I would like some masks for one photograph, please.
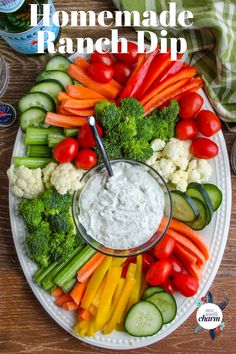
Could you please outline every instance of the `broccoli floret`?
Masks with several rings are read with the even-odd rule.
[[[118,128],[119,132],[120,141],[122,142],[126,142],[131,140],[137,135],[137,131],[136,118],[133,116],[127,116],[124,121],[120,124]]]
[[[38,228],[33,232],[26,236],[26,244],[31,258],[42,267],[47,267],[49,264],[50,239],[51,231],[49,225],[49,223],[45,221],[42,221],[38,226]]]
[[[105,137],[109,137],[113,132],[120,122],[121,118],[120,111],[116,105],[115,104],[108,101],[101,101],[96,104],[95,109],[95,115],[97,120],[102,126],[106,128],[104,135]]]
[[[149,142],[150,141],[154,138],[155,134],[155,131],[153,121],[153,117],[151,116],[147,116],[138,122],[137,127],[137,138],[145,140]]]
[[[26,225],[29,230],[33,230],[38,227],[42,220],[42,215],[44,211],[44,203],[38,198],[37,198],[29,200],[27,199],[22,199],[19,204],[18,207],[19,212],[23,219]]]
[[[127,144],[126,145],[124,149],[125,157],[132,159],[139,160],[141,160],[140,161],[149,159],[152,156],[153,152],[153,151],[148,142],[144,140],[133,139],[132,141],[131,141]]]
[[[175,126],[178,120],[179,106],[177,102],[177,101],[172,100],[174,101],[171,101],[170,105],[160,110],[156,110],[146,117],[153,120],[153,139],[156,138],[166,141],[167,141],[172,137],[174,136],[175,132]]]
[[[123,156],[122,153],[121,144],[112,139],[102,139],[103,144],[108,155],[109,159],[117,159],[122,157]],[[101,157],[99,151],[97,147],[94,148],[94,149],[98,156],[98,160],[99,162],[101,161]]]
[[[57,192],[54,188],[47,189],[49,190],[44,191],[42,195],[41,196],[41,200],[43,201],[45,208],[45,214],[47,215],[51,215],[58,214],[65,211],[70,209],[72,202],[72,195],[69,193],[62,195]]]
[[[52,234],[50,241],[50,247],[51,259],[54,261],[63,261],[67,259],[73,251],[75,247],[76,247],[78,243],[75,235],[70,233],[66,234],[62,232],[60,232]]]
[[[121,99],[120,111],[121,110],[124,117],[128,116],[132,116],[136,118],[143,118],[144,114],[144,109],[141,103],[136,99],[132,97],[128,98]]]
[[[69,233],[74,234],[77,232],[76,231],[71,211],[68,212],[63,212],[59,214],[50,215],[49,218],[49,220],[52,232],[56,233],[64,232],[62,233],[69,234]]]

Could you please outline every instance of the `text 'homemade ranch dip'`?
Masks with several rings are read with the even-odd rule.
[[[119,162],[112,165],[114,175],[109,178],[105,169],[90,178],[82,192],[79,199],[79,220],[85,229],[88,235],[105,246],[114,249],[129,249],[141,245],[151,238],[158,228],[163,217],[165,201],[163,192],[157,181],[146,171],[144,167],[132,165],[126,162]]]

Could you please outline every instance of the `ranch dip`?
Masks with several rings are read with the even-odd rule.
[[[105,169],[90,178],[82,192],[79,199],[79,220],[89,235],[104,246],[114,249],[129,249],[141,245],[151,238],[159,226],[163,216],[165,203],[163,191],[157,181],[141,166],[136,166],[126,162],[118,162],[112,165],[114,175],[109,178]]]

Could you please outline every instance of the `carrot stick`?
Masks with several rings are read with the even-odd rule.
[[[81,308],[79,312],[79,318],[80,320],[89,321],[93,318],[93,315],[86,309]]]
[[[183,69],[174,75],[166,78],[162,83],[157,83],[152,89],[148,91],[146,95],[142,97],[141,101],[140,101],[142,105],[144,105],[155,96],[159,93],[166,88],[179,81],[179,80],[188,79],[192,78],[196,73],[196,68],[190,67],[189,68]]]
[[[80,68],[87,70],[89,66],[89,63],[83,58],[79,56],[75,59],[74,64]]]
[[[195,231],[185,224],[177,220],[173,219],[172,219],[169,227],[174,230],[189,238],[198,248],[202,253],[207,261],[208,258],[209,260],[209,253],[208,248],[204,242],[199,234]]]
[[[189,253],[187,249],[182,246],[182,245],[177,242],[175,243],[174,252],[179,259],[185,264],[193,264],[197,262],[197,258],[190,253]]]
[[[87,119],[85,117],[73,116],[68,116],[50,112],[48,112],[46,116],[45,123],[56,126],[66,128],[75,128],[80,127],[86,124],[87,123]]]
[[[94,109],[90,108],[91,109],[83,109],[79,110],[70,108],[67,108],[61,107],[61,112],[65,112],[62,114],[71,115],[85,117],[92,116],[90,115],[94,115]]]
[[[102,262],[105,258],[106,257],[105,255],[100,253],[97,253],[77,272],[77,280],[82,283],[86,281],[94,272],[97,268]]]
[[[78,67],[84,70],[85,70],[85,72],[87,71],[90,64],[84,59],[80,57],[77,57],[75,60],[74,64]],[[113,79],[108,83],[110,84],[119,90],[122,90],[122,86],[116,81]]]
[[[77,283],[72,290],[70,294],[71,297],[77,305],[79,305],[82,299],[85,292],[87,286],[87,282],[86,281],[82,283]]]
[[[97,98],[97,99],[80,100],[78,99],[70,98],[68,99],[64,99],[61,104],[62,107],[64,108],[81,109],[85,109],[94,107],[96,103],[100,101],[102,99]]]
[[[104,96],[110,99],[116,99],[119,94],[120,90],[109,83],[107,84],[102,84],[97,82],[89,77],[86,72],[82,69],[73,64],[72,64],[68,67],[67,71],[70,76],[76,80],[80,82],[85,86],[89,88],[94,90]]]
[[[69,99],[71,97],[69,95],[64,92],[58,92],[57,95],[58,100],[61,101],[65,99]]]
[[[69,111],[60,106],[58,106],[57,109],[57,113],[61,115],[72,115],[68,112]]]
[[[55,297],[59,297],[64,294],[63,290],[59,287],[58,287],[50,294]]]
[[[64,308],[62,309],[69,311],[73,311],[78,309],[78,307],[74,301],[71,301],[64,303],[62,307]]]
[[[176,92],[176,90],[177,90],[185,85],[189,80],[190,79],[184,79],[180,80],[176,83],[170,87],[167,87],[155,96],[144,105],[145,115],[146,115],[158,107],[165,101],[167,97]]]
[[[171,229],[168,229],[167,233],[166,234],[172,237],[183,246],[187,249],[188,252],[194,255],[197,259],[200,265],[204,265],[206,261],[204,256],[201,252],[195,245],[192,241],[190,241],[187,237],[182,235]]]
[[[192,80],[185,82],[184,86],[179,84],[179,83],[185,80],[181,80],[175,84],[170,88],[170,90],[167,88],[160,93],[157,98],[155,97],[147,103],[144,107],[145,111],[145,115],[147,115],[157,108],[163,107],[166,103],[171,101],[175,97],[179,95],[181,95],[196,87],[202,87],[203,85],[203,81],[198,77],[197,77]]]
[[[68,86],[67,84],[66,91],[67,95],[68,95],[73,98],[82,99],[94,99],[99,98],[105,100],[106,100],[106,97],[100,94],[93,90],[83,86],[71,85],[70,83]]]
[[[64,294],[57,298],[56,302],[55,300],[55,304],[58,306],[61,306],[65,303],[71,301],[72,301],[72,299],[70,295],[68,294]]]
[[[202,277],[202,270],[200,266],[198,266],[200,265],[196,263],[194,264],[190,264],[186,265],[186,268],[188,272],[192,275],[198,280],[200,281]]]

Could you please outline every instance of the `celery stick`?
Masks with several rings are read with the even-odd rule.
[[[37,128],[29,127],[28,129],[27,127],[24,143],[27,145],[48,145],[48,135],[51,134],[56,133],[54,134],[61,133],[64,131],[60,128],[55,127],[47,128]]]
[[[42,283],[43,288],[46,290],[50,289],[55,283],[54,279],[56,275],[60,272],[68,265],[71,260],[73,260],[76,255],[80,252],[83,247],[83,245],[80,245],[73,251],[71,255],[66,261],[58,263],[57,266],[50,271],[43,280]]]
[[[42,145],[28,145],[27,148],[26,156],[29,157],[52,157],[52,151],[49,147]]]
[[[74,136],[76,137],[79,131],[79,129],[68,128],[64,128],[64,133],[66,137],[74,137]]]
[[[39,285],[40,285],[42,281],[49,272],[56,267],[57,263],[58,262],[54,262],[46,268],[41,268],[37,271],[36,272],[33,276],[33,280]]]
[[[62,286],[62,290],[66,293],[68,293],[71,289],[72,291],[72,289],[77,282],[77,281],[76,277],[73,277]]]
[[[48,145],[50,148],[54,148],[58,143],[64,139],[65,139],[65,136],[63,134],[59,133],[52,133],[48,135]]]
[[[96,251],[88,245],[86,246],[85,246],[73,260],[56,276],[54,280],[58,286],[62,286],[69,280],[75,276],[77,271],[96,253]]]
[[[13,157],[13,162],[15,166],[15,167],[24,166],[32,169],[41,168],[45,167],[48,163],[55,161],[55,160],[51,158],[35,157]]]

